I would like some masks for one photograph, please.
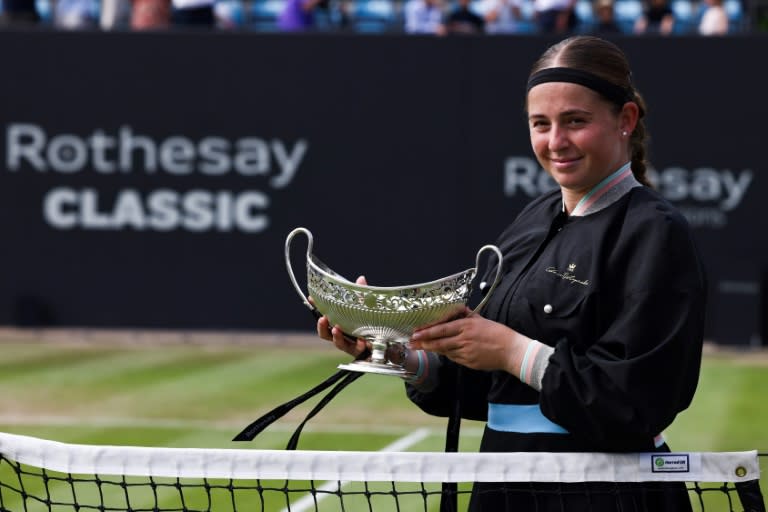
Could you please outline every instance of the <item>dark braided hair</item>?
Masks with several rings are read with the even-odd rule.
[[[566,67],[588,72],[598,76],[627,91],[629,99],[639,106],[639,116],[637,124],[629,139],[632,171],[638,181],[646,186],[652,186],[647,177],[646,147],[648,136],[644,120],[646,109],[645,101],[632,83],[631,72],[627,58],[621,49],[613,43],[594,36],[579,35],[568,38],[548,48],[534,64],[530,76],[543,69],[553,67]],[[618,114],[621,106],[611,102]]]

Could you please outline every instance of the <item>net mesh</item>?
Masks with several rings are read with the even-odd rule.
[[[659,510],[657,503],[691,502],[693,510],[730,511],[765,511],[760,488],[760,455],[756,452],[707,452],[664,454],[542,453],[506,453],[356,452],[154,448],[77,445],[0,433],[0,511],[133,511],[137,512],[206,511],[408,511],[467,510],[471,501],[482,510]],[[451,496],[445,496],[444,482],[457,482]]]

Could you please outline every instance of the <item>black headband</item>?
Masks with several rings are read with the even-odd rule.
[[[549,82],[564,82],[573,83],[584,86],[593,90],[612,102],[620,106],[624,105],[627,101],[633,101],[631,91],[610,82],[592,73],[576,69],[563,67],[552,67],[543,69],[533,74],[528,81],[526,92],[528,92],[537,85]]]

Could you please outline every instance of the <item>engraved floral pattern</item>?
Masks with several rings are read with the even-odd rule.
[[[347,305],[352,308],[374,311],[379,313],[392,312],[405,312],[466,302],[472,290],[471,283],[475,273],[474,268],[441,281],[422,286],[397,288],[383,290],[370,288],[331,278],[309,267],[308,272],[308,288],[313,299]]]

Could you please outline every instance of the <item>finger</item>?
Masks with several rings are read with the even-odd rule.
[[[458,311],[453,313],[449,313],[444,317],[434,322],[417,327],[414,331],[415,332],[421,331],[437,325],[445,324],[451,322],[465,318],[468,318],[476,314],[470,308],[466,306]]]
[[[366,341],[359,339],[352,339],[344,334],[339,326],[334,326],[331,331],[333,339],[333,341],[337,348],[352,355],[357,356],[366,349]]]
[[[422,342],[414,340],[411,338],[408,343],[409,348],[413,350],[426,350],[426,348]]]
[[[457,322],[450,322],[431,326],[414,332],[411,338],[412,341],[419,341],[423,342],[436,340],[451,337],[459,332],[454,324]]]
[[[331,328],[332,340],[339,348],[345,347],[347,343],[345,339],[342,331],[339,326],[335,326]]]
[[[339,349],[349,353],[353,350],[356,344],[356,340],[352,340],[345,336],[340,326],[334,326],[331,330],[332,335],[332,339],[334,343]]]
[[[356,284],[367,285],[367,280],[365,276],[363,275],[362,275],[358,277],[355,282]]]
[[[333,341],[332,333],[329,327],[329,322],[326,316],[321,316],[318,320],[316,325],[318,336],[323,339],[329,341]]]
[[[422,349],[431,352],[441,355],[447,355],[450,351],[447,344],[443,341],[431,340],[426,340],[419,344]]]

